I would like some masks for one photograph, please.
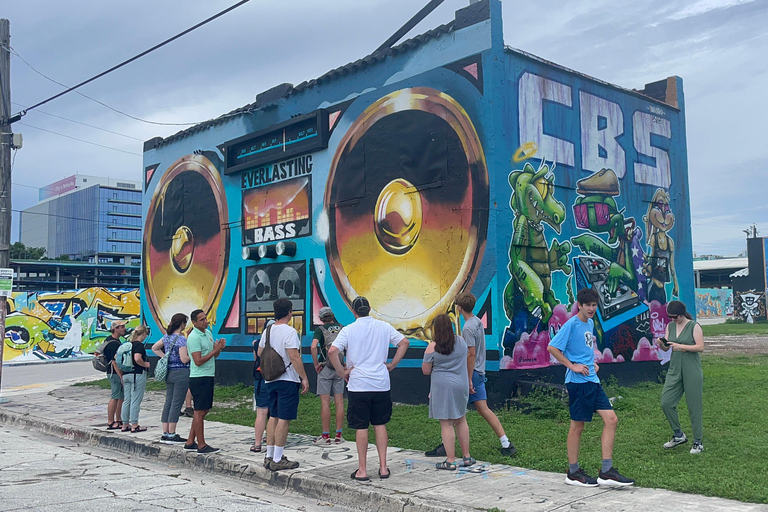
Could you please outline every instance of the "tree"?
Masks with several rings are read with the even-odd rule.
[[[42,247],[26,247],[22,242],[16,242],[10,246],[10,259],[20,259],[41,260],[45,255],[46,249]]]

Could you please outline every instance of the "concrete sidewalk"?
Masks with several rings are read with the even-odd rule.
[[[140,434],[121,433],[106,430],[106,406],[108,391],[92,387],[64,387],[47,394],[16,395],[0,406],[0,422],[22,426],[56,436],[121,452],[123,456],[152,458],[173,466],[185,466],[228,476],[258,487],[269,486],[282,492],[295,492],[322,502],[360,510],[395,511],[461,511],[490,509],[535,511],[572,510],[606,511],[613,510],[646,512],[650,510],[683,511],[768,511],[768,506],[646,488],[581,488],[564,485],[564,473],[549,473],[496,464],[479,463],[467,471],[448,472],[435,470],[435,460],[426,458],[419,452],[390,448],[388,456],[392,477],[386,481],[373,476],[371,483],[356,483],[349,476],[357,466],[354,442],[348,442],[328,448],[315,447],[310,436],[290,435],[285,456],[302,464],[298,470],[273,473],[262,467],[264,454],[253,454],[248,450],[253,441],[253,428],[206,421],[206,438],[213,445],[222,449],[220,453],[204,456],[160,443],[160,415],[164,399],[164,393],[146,393],[139,422],[149,430]],[[368,465],[370,474],[375,475],[378,460],[375,449],[371,444]],[[177,432],[186,437],[191,419],[181,418]]]

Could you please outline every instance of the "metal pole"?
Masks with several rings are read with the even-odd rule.
[[[11,147],[12,137],[11,126],[6,122],[11,113],[10,74],[10,22],[6,19],[0,19],[0,268],[10,268],[10,246],[12,215],[11,194]],[[2,378],[3,354],[5,343],[6,299],[3,295],[0,299],[0,394],[2,390]]]

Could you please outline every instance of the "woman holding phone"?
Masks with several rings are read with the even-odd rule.
[[[657,339],[656,344],[663,350],[673,350],[661,397],[662,409],[673,431],[673,435],[670,441],[664,444],[664,448],[669,449],[687,443],[688,439],[681,428],[676,407],[685,393],[694,439],[690,454],[700,454],[703,450],[703,375],[700,355],[704,348],[703,332],[701,326],[693,321],[684,304],[679,301],[670,301],[667,305],[667,314],[672,322],[667,325],[666,338]]]

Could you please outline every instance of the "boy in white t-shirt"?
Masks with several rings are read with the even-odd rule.
[[[287,370],[275,380],[265,381],[269,404],[269,419],[267,425],[267,451],[264,463],[265,467],[273,471],[298,468],[299,463],[287,459],[283,453],[287,438],[290,421],[296,419],[299,402],[299,389],[303,395],[309,388],[308,380],[301,359],[300,351],[301,343],[296,330],[288,324],[292,317],[292,305],[289,299],[282,298],[275,301],[273,305],[276,321],[262,337],[259,345],[258,354],[261,358],[268,337],[271,346],[282,358]]]
[[[349,428],[356,429],[356,444],[359,462],[359,468],[350,475],[352,479],[358,481],[370,481],[366,468],[369,425],[373,425],[376,439],[376,446],[379,457],[379,478],[384,479],[389,478],[390,474],[386,460],[388,437],[386,426],[390,419],[392,411],[389,374],[400,362],[409,346],[409,341],[400,333],[387,323],[370,317],[370,305],[366,297],[356,297],[352,305],[356,321],[342,329],[328,352],[328,356],[338,374],[348,382],[348,398],[347,419]],[[387,363],[390,344],[398,347],[391,362]],[[341,365],[340,352],[346,350],[346,369]]]

